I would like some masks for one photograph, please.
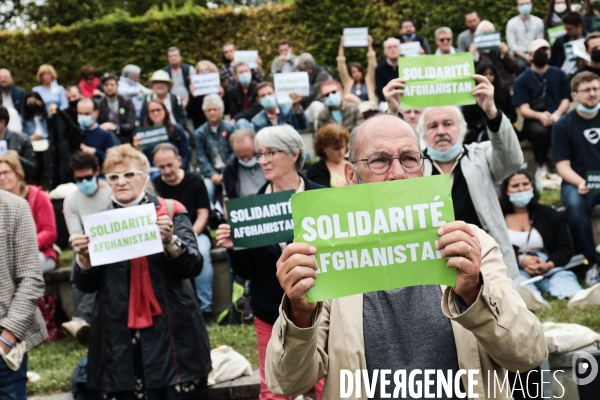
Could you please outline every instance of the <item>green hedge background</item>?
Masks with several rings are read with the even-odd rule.
[[[80,78],[79,70],[83,64],[95,65],[98,75],[108,71],[119,74],[123,66],[129,63],[138,64],[142,69],[143,84],[152,72],[166,65],[166,48],[177,45],[181,50],[184,61],[194,65],[199,60],[208,59],[220,66],[220,45],[226,42],[235,42],[238,49],[258,49],[265,69],[270,72],[271,61],[277,56],[276,42],[283,38],[291,39],[295,55],[306,51],[312,53],[318,63],[326,65],[335,70],[337,50],[343,27],[369,27],[379,59],[383,57],[382,44],[387,37],[399,35],[398,24],[403,17],[408,16],[416,20],[418,32],[427,37],[434,50],[433,31],[440,26],[450,26],[456,37],[464,28],[464,11],[477,10],[482,18],[490,20],[500,29],[504,29],[507,21],[517,13],[514,0],[456,0],[449,2],[434,0],[395,1],[391,0],[297,0],[283,4],[272,4],[256,8],[230,8],[206,9],[190,3],[180,8],[152,8],[142,17],[132,17],[125,12],[118,12],[94,21],[83,20],[69,27],[42,28],[28,32],[0,32],[0,66],[11,70],[16,84],[29,89],[37,84],[35,75],[39,66],[45,63],[53,65],[58,72],[60,85],[76,84]],[[366,63],[366,49],[346,49],[347,60]],[[544,17],[548,2],[535,0],[533,14]]]

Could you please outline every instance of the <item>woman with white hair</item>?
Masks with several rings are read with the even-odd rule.
[[[288,243],[244,250],[233,251],[230,224],[221,224],[216,231],[217,245],[228,249],[233,272],[240,277],[250,280],[251,306],[254,316],[254,324],[257,336],[261,383],[260,399],[288,399],[284,397],[276,396],[270,392],[266,384],[264,371],[266,350],[273,326],[279,314],[279,307],[284,293],[276,276],[276,263]],[[309,180],[299,172],[304,164],[305,148],[300,134],[288,125],[263,128],[255,137],[256,157],[268,181],[256,194],[266,194],[289,190],[300,192],[307,190],[320,189],[324,187]]]
[[[139,66],[132,64],[128,64],[123,68],[121,78],[120,76],[117,92],[120,95],[125,96],[131,99],[134,105],[136,112],[136,118],[139,119],[141,110],[144,100],[144,95],[151,93],[151,90],[142,85],[139,81],[139,77],[141,73],[141,69]]]

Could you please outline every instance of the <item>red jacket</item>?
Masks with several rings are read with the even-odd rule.
[[[37,234],[38,248],[46,257],[50,257],[57,261],[57,255],[53,248],[53,246],[57,238],[57,233],[55,215],[51,201],[47,194],[41,189],[35,186],[29,185],[28,200],[36,227]]]

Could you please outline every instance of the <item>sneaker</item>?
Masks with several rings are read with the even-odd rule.
[[[578,291],[569,301],[567,306],[570,308],[575,307],[587,305],[600,305],[600,283],[598,283],[589,288]]]
[[[520,286],[520,294],[524,301],[528,309],[532,311],[536,311],[547,310],[551,308],[548,302],[544,299],[539,291],[533,290],[526,286]]]
[[[598,265],[594,263],[586,273],[585,279],[587,286],[592,286],[598,283],[600,283],[600,275],[598,269]]]
[[[76,339],[80,344],[86,345],[89,339],[90,325],[86,321],[82,319],[77,317],[73,317],[71,321],[66,322],[62,324],[62,327],[67,334],[74,339]]]

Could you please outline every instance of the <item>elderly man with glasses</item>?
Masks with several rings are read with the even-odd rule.
[[[317,266],[314,255],[318,249],[306,243],[292,243],[285,248],[277,264],[277,277],[285,293],[269,344],[266,363],[267,382],[273,393],[293,396],[303,393],[319,379],[327,376],[322,398],[340,398],[343,385],[342,372],[347,371],[353,376],[363,371],[371,383],[368,395],[365,384],[350,388],[352,398],[391,397],[390,387],[404,387],[404,393],[421,390],[420,380],[428,381],[426,371],[451,371],[454,378],[460,369],[469,371],[473,378],[462,377],[463,386],[483,399],[488,387],[499,387],[490,374],[504,379],[506,371],[527,371],[541,364],[547,356],[547,348],[539,320],[529,311],[507,277],[503,256],[493,238],[482,229],[457,217],[457,221],[445,224],[439,230],[438,248],[444,257],[449,257],[448,267],[458,269],[455,287],[427,285],[372,292],[309,304],[305,292],[315,284]],[[352,131],[349,154],[350,162],[344,171],[349,185],[423,177],[428,167],[419,149],[419,138],[411,126],[396,115],[381,114],[369,119]],[[473,92],[490,119],[491,141],[511,140],[498,136],[505,134],[510,123],[493,105],[493,86],[484,77],[476,76],[479,83]],[[476,154],[464,154],[475,169],[488,153],[502,159],[505,155],[486,148],[468,149]],[[390,103],[398,110],[402,82],[395,81],[385,88]],[[489,168],[479,167],[481,192],[494,192]],[[495,394],[496,399],[512,399],[508,385]],[[425,111],[422,119],[435,121],[444,109],[433,112]],[[442,125],[457,123],[458,114],[447,113]],[[460,135],[449,133],[455,142]],[[400,384],[398,372],[404,374]],[[457,387],[455,393],[466,392]]]

